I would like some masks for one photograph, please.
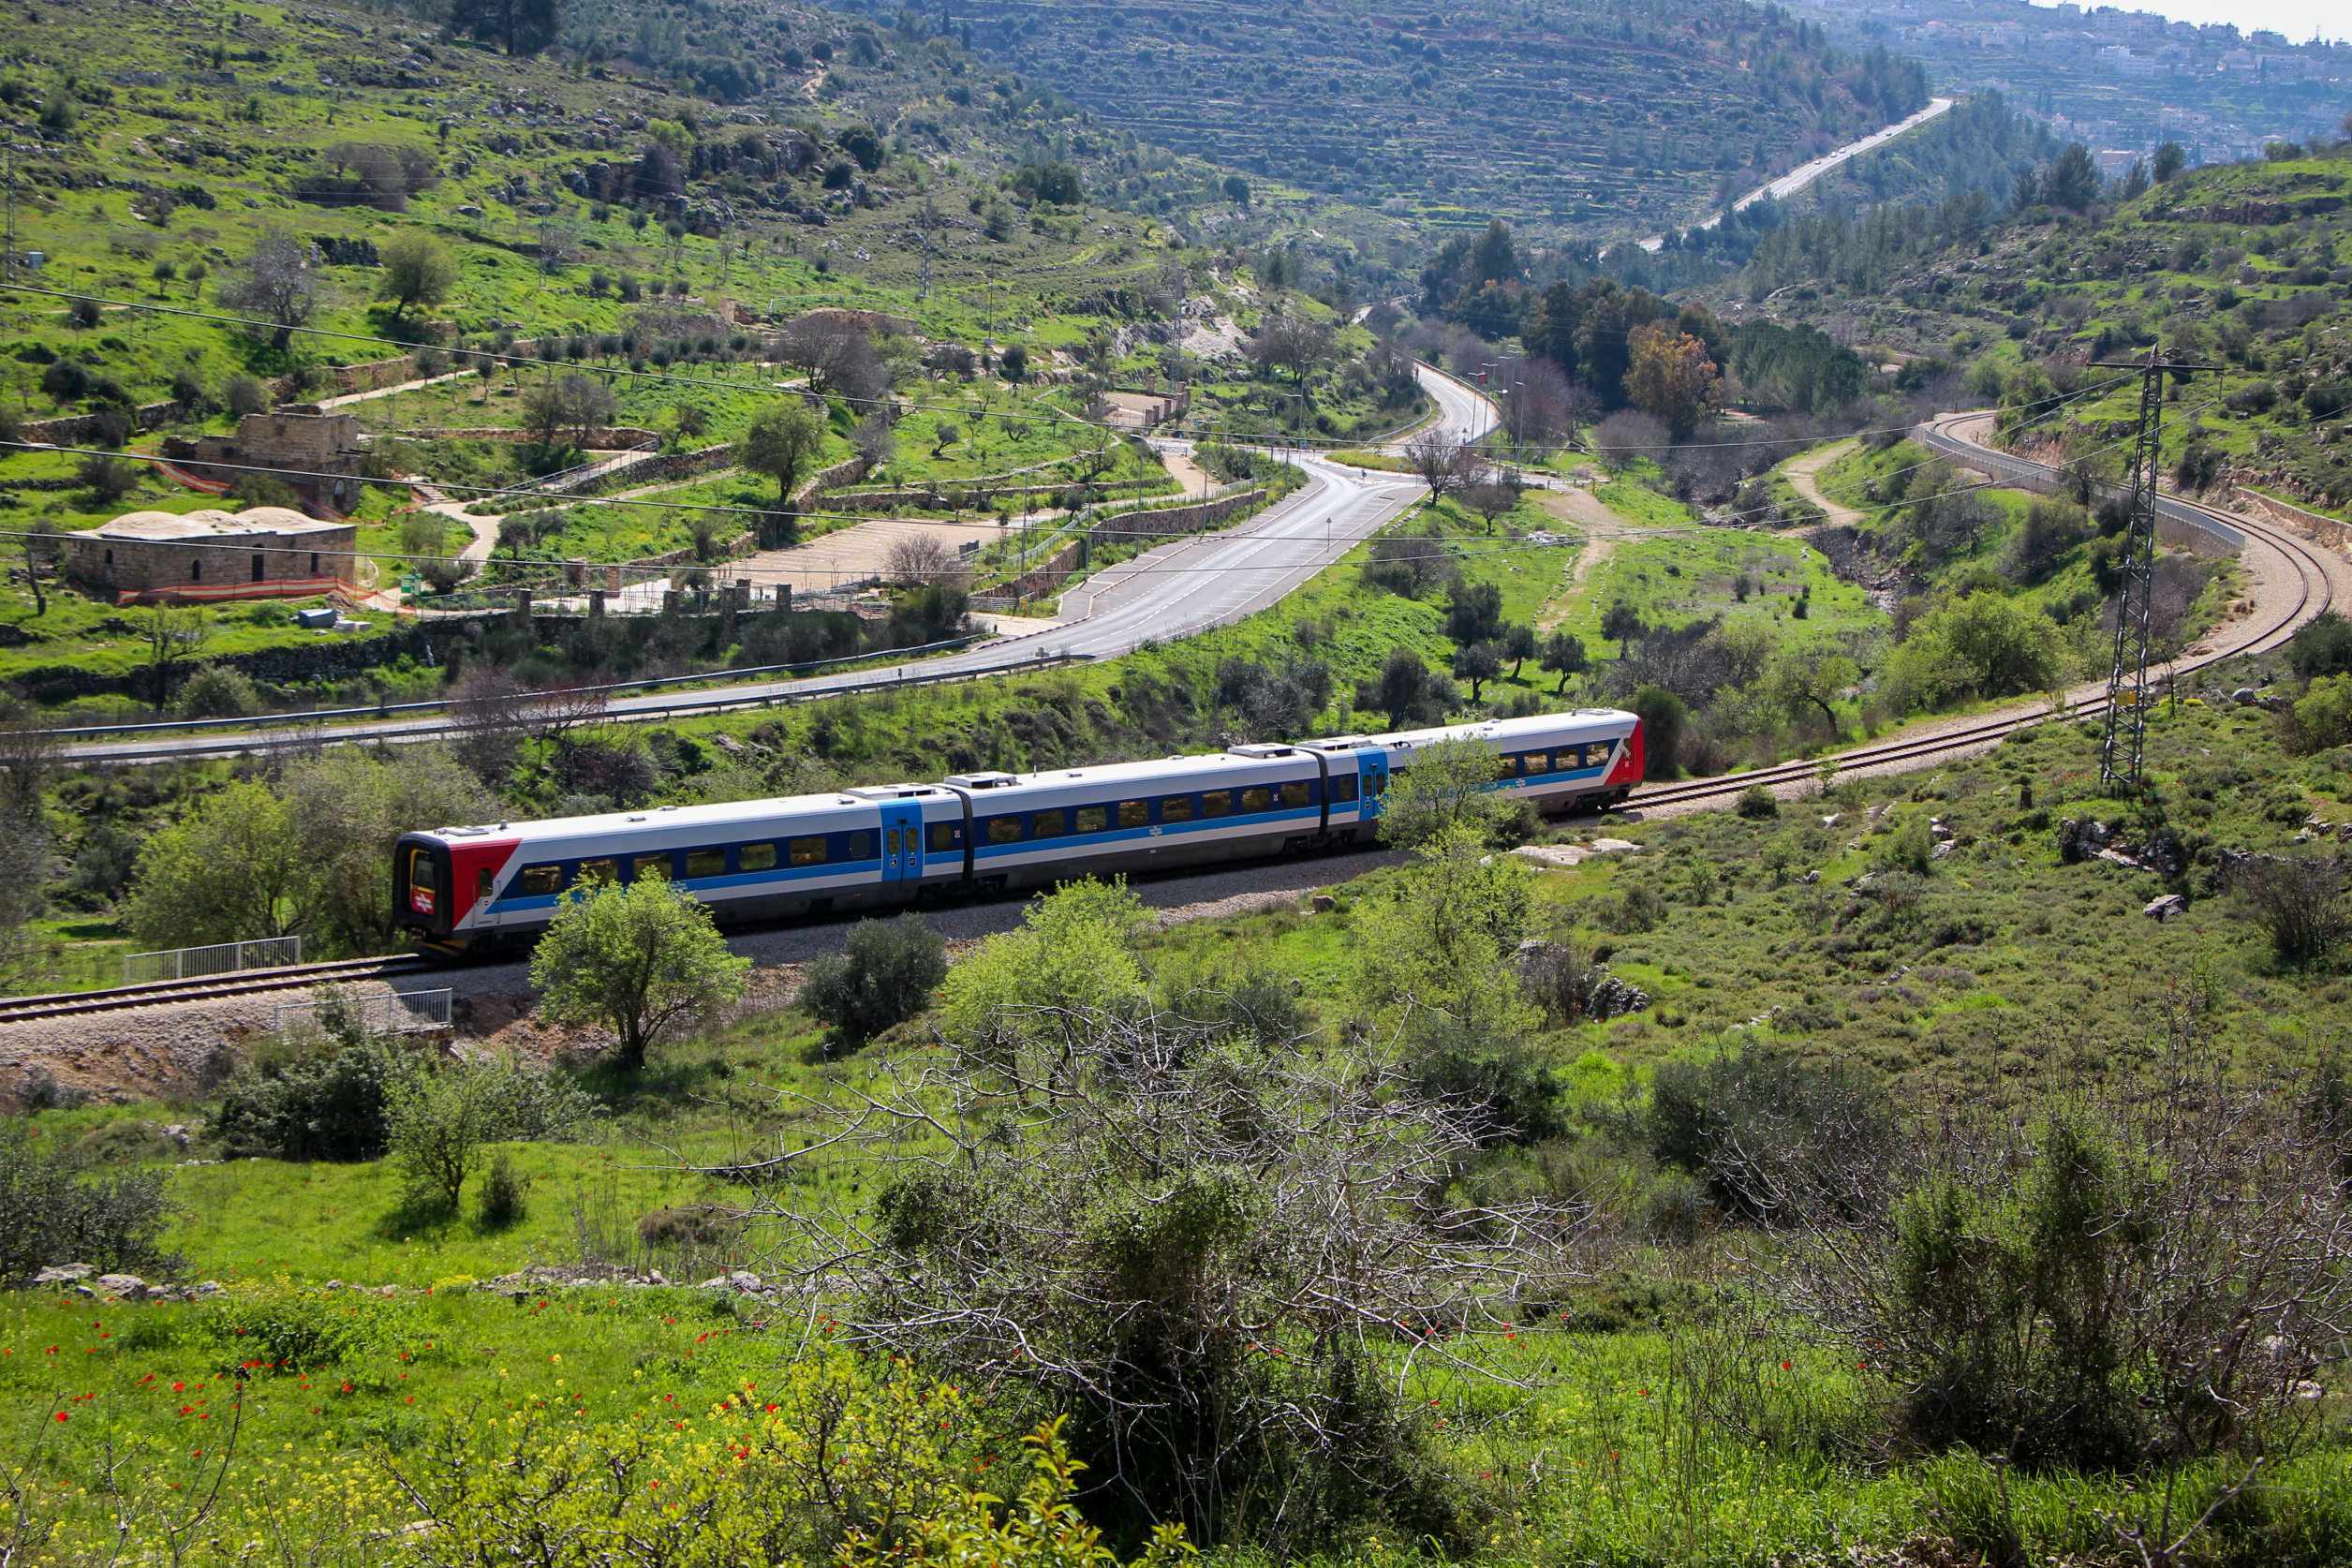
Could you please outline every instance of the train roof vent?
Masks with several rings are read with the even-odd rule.
[[[1365,744],[1367,737],[1359,735],[1331,737],[1305,743],[1306,748],[1324,751],[1343,751],[1358,749]]]
[[[493,830],[483,826],[460,826],[447,828],[441,831],[451,836],[484,836]]]
[[[844,792],[847,796],[871,801],[905,799],[931,795],[938,792],[933,787],[909,783],[887,786],[851,788]]]
[[[1226,748],[1234,755],[1261,760],[1295,755],[1297,748],[1286,744],[1252,743],[1235,746]]]
[[[1000,772],[985,772],[951,776],[943,780],[946,784],[977,791],[1009,787],[1018,784],[1018,778],[1012,774]]]

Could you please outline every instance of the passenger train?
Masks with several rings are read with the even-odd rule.
[[[947,896],[1017,891],[1090,876],[1149,872],[1354,843],[1372,837],[1391,776],[1411,765],[1416,749],[1448,738],[1478,738],[1500,753],[1504,770],[1497,785],[1553,814],[1621,803],[1643,775],[1643,732],[1634,713],[1587,710],[1383,735],[1236,746],[1221,753],[1019,775],[993,771],[824,794],[409,832],[396,843],[393,889],[398,918],[422,950],[446,955],[528,941],[550,922],[566,890],[586,880],[668,879],[704,901],[722,924],[874,910]]]

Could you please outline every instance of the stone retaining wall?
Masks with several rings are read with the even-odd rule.
[[[2352,553],[2352,523],[2315,512],[2256,490],[2237,486],[2232,489],[2237,501],[2277,523],[2340,552]]]

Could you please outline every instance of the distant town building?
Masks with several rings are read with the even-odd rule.
[[[65,571],[74,581],[126,598],[219,599],[325,593],[351,575],[357,527],[348,522],[321,522],[287,508],[264,506],[235,514],[211,509],[178,514],[151,510],[128,512],[95,529],[67,534]]]
[[[365,453],[358,420],[350,414],[323,412],[317,405],[286,405],[269,412],[244,416],[235,435],[166,438],[163,456],[200,480],[230,484],[255,469],[271,470],[294,489],[307,509],[339,514],[357,502]]]

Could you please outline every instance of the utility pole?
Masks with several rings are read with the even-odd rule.
[[[2141,386],[2133,458],[2127,480],[2128,519],[2122,555],[2122,573],[2101,756],[2101,785],[2135,794],[2141,785],[2144,737],[2150,697],[2148,673],[2161,446],[2162,392],[2166,375],[2219,368],[2167,360],[2153,344],[2145,362],[2091,362],[2092,366],[2140,371]]]

